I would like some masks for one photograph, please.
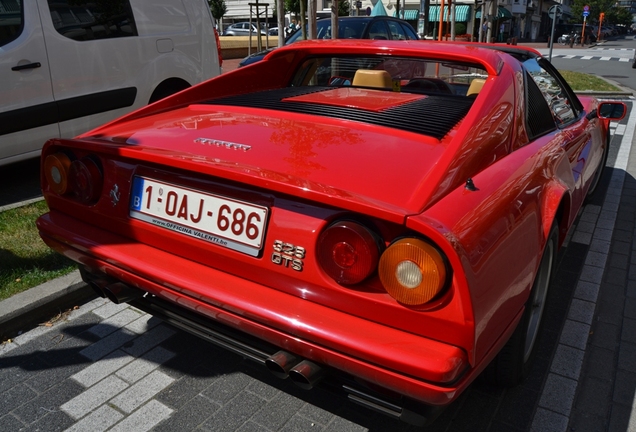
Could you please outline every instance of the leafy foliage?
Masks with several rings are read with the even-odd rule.
[[[290,12],[295,14],[299,14],[301,10],[300,5],[301,0],[285,0],[284,7],[286,12]],[[339,0],[338,5],[338,16],[349,16],[351,6],[349,0]],[[304,0],[305,6],[306,11],[306,6],[307,0]]]
[[[350,14],[350,10],[351,6],[348,0],[339,0],[338,5],[338,16],[347,16]]]
[[[224,0],[208,0],[208,3],[210,7],[212,15],[215,19],[215,20],[219,20],[225,15],[227,11],[227,7]]]
[[[590,15],[587,18],[587,23],[592,24],[598,24],[601,11],[606,15],[602,23],[613,24],[621,24],[629,26],[632,22],[632,15],[627,8],[615,6],[615,0],[574,0],[574,4],[571,6],[572,18],[569,22],[578,23],[583,23],[583,17],[582,15],[584,6],[589,6]]]

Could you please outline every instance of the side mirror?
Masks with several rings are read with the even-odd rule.
[[[612,120],[617,121],[623,119],[627,111],[625,103],[621,102],[606,101],[604,102],[600,102],[596,110],[587,114],[586,118],[589,120],[596,118]]]
[[[604,119],[608,119],[617,121],[623,119],[626,113],[627,109],[625,103],[621,102],[601,102],[597,108],[598,117]]]

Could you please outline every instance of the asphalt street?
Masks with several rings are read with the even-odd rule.
[[[205,430],[222,431],[413,431],[418,429],[352,404],[343,397],[319,388],[307,392],[274,377],[265,368],[172,327],[128,305],[115,305],[104,299],[96,299],[67,305],[32,329],[0,344],[0,431],[81,431]],[[633,144],[636,115],[633,98],[627,98],[628,116],[613,127],[611,150],[598,195],[583,210],[559,256],[557,275],[548,297],[544,337],[540,338],[537,362],[528,380],[514,389],[501,390],[478,380],[426,430],[435,431],[590,431],[636,432],[636,246],[632,243],[636,230],[636,148]],[[74,275],[62,282],[63,288],[73,285],[85,290]]]

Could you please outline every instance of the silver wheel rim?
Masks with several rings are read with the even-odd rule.
[[[530,316],[528,322],[524,351],[524,363],[527,362],[533,350],[538,334],[547,296],[551,275],[554,252],[554,242],[550,240],[546,246],[539,270],[536,278],[531,300],[529,303],[530,311]]]

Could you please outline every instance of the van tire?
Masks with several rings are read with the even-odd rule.
[[[178,78],[171,78],[166,80],[159,84],[153,92],[150,98],[149,103],[150,104],[162,99],[173,94],[190,87],[190,84],[183,80]]]

